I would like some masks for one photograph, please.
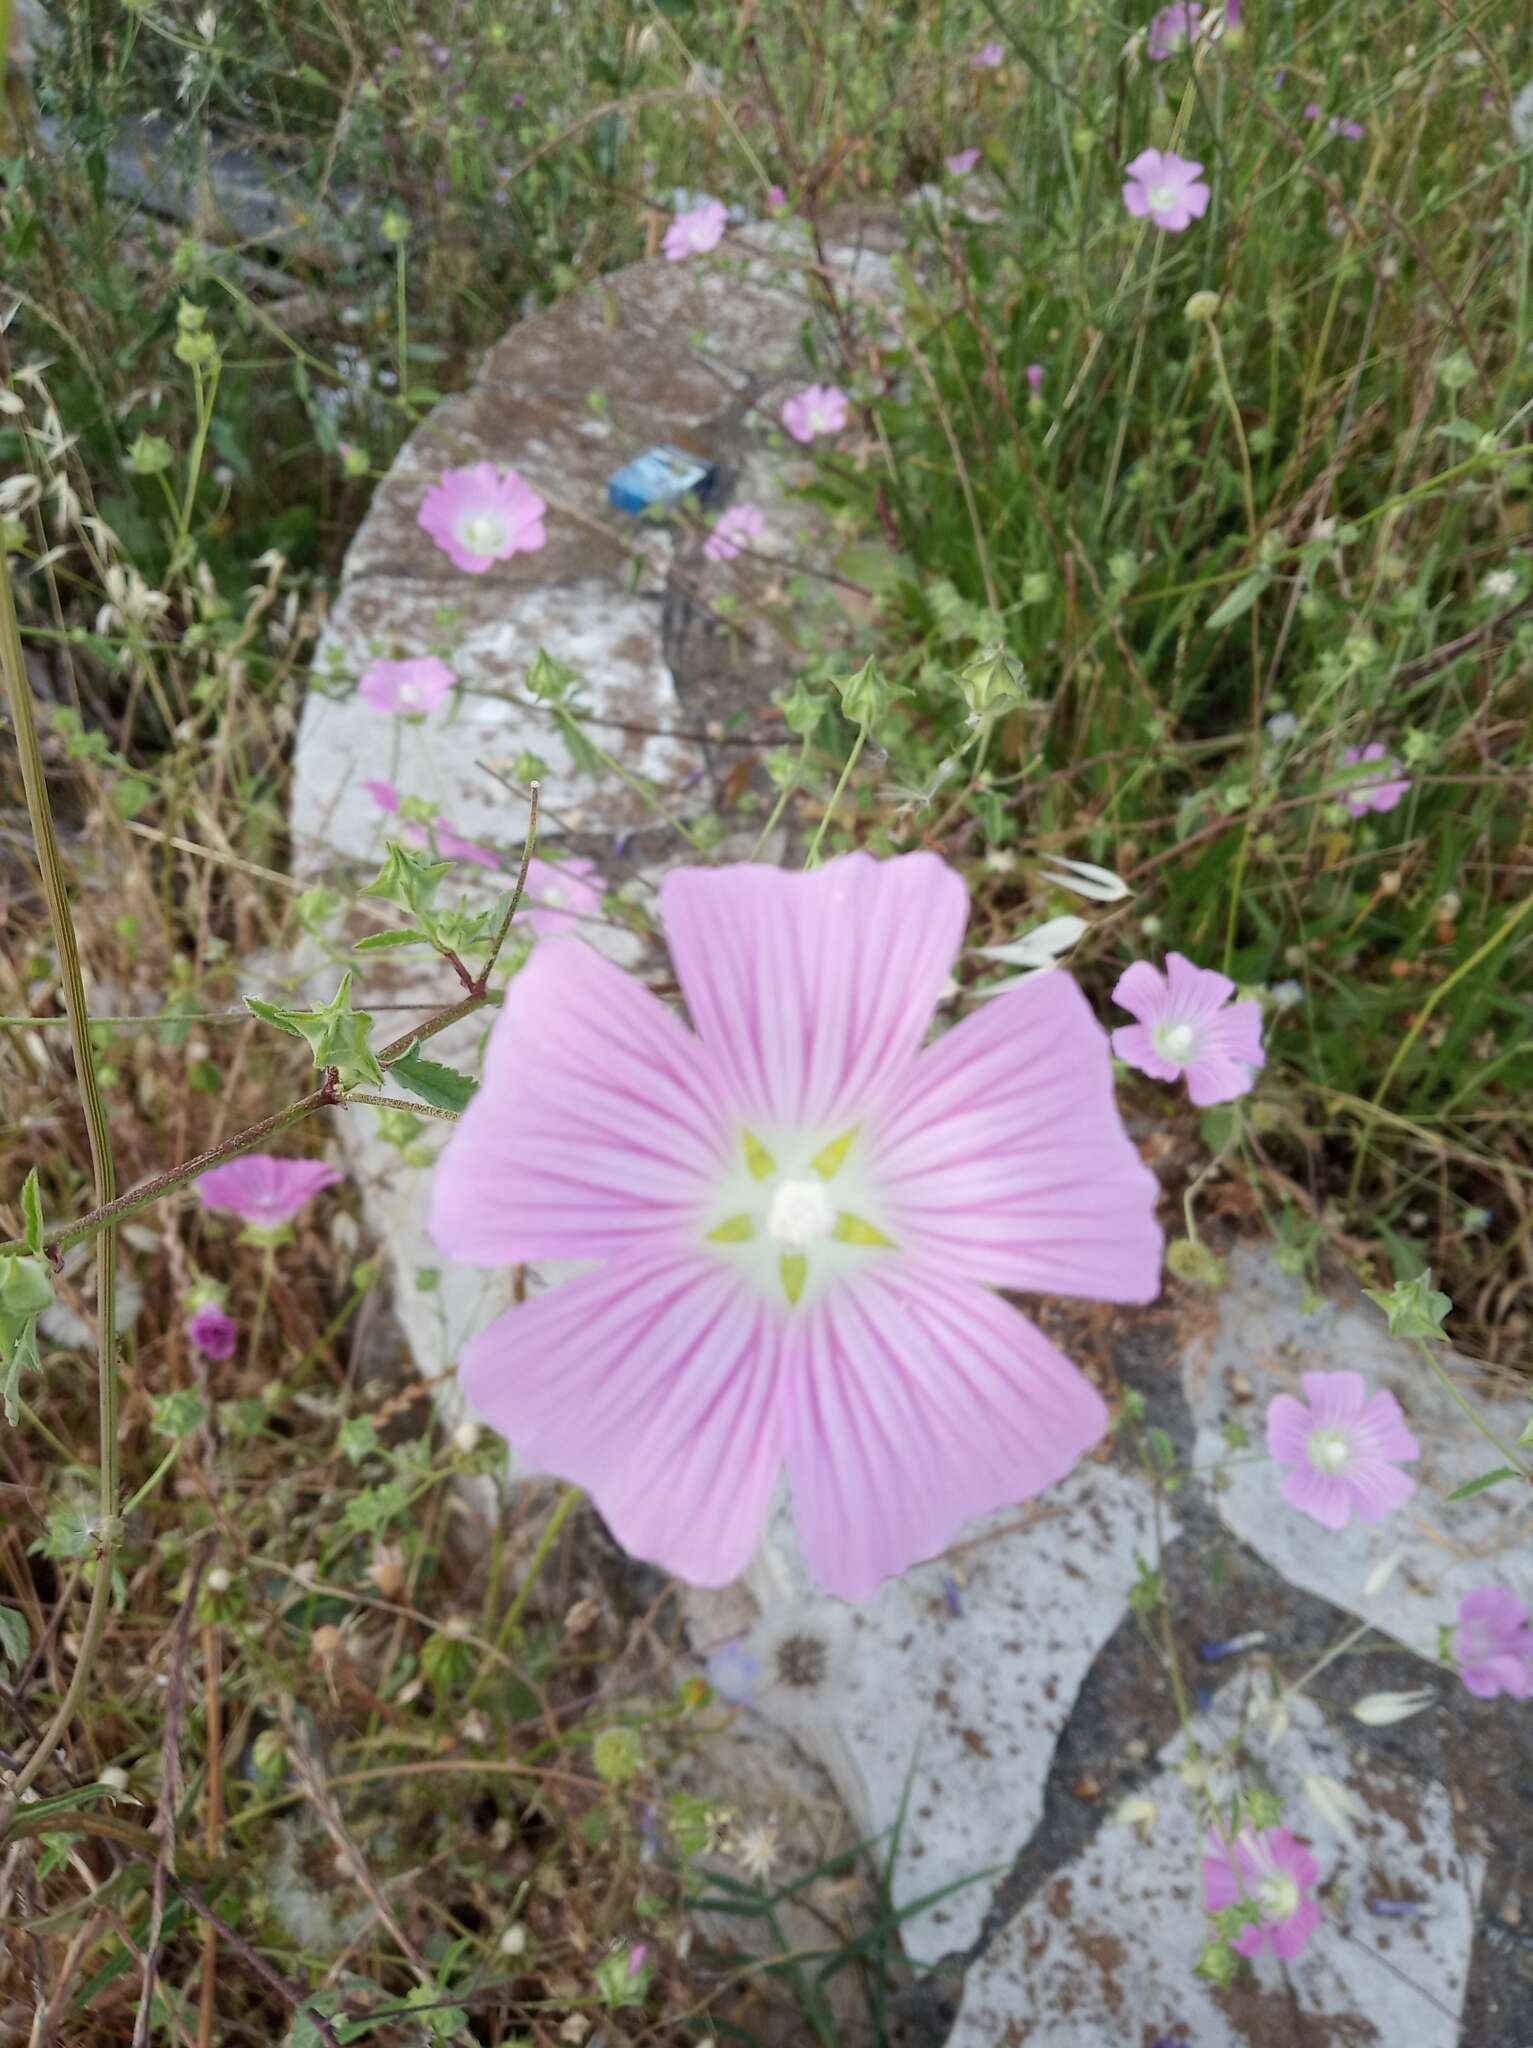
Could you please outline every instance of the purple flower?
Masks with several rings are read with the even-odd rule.
[[[1234,1837],[1231,1854],[1215,1831],[1210,1831],[1203,1869],[1206,1905],[1211,1914],[1246,1901],[1257,1906],[1259,1921],[1244,1928],[1231,1944],[1237,1953],[1252,1959],[1268,1946],[1279,1960],[1291,1960],[1301,1952],[1322,1920],[1321,1908],[1309,1893],[1321,1874],[1314,1858],[1288,1830],[1281,1828],[1258,1831],[1247,1827]]]
[[[546,538],[544,527],[545,500],[512,468],[501,473],[488,461],[447,472],[427,492],[418,515],[418,524],[460,569],[472,574],[483,574],[493,563],[519,553],[543,548]]]
[[[995,69],[1000,67],[1004,61],[1005,52],[1003,44],[998,40],[992,39],[983,44],[970,60],[971,69]]]
[[[214,1362],[225,1362],[234,1355],[238,1337],[238,1325],[216,1302],[208,1301],[198,1308],[186,1325],[185,1334],[194,1347]]]
[[[675,216],[668,227],[662,242],[662,254],[671,262],[684,261],[694,255],[711,252],[722,239],[727,225],[727,212],[723,203],[715,199],[710,199],[698,206]]]
[[[1163,61],[1190,45],[1196,36],[1201,9],[1193,0],[1174,0],[1174,4],[1165,7],[1152,17],[1148,27],[1147,54],[1151,61]]]
[[[723,563],[732,560],[764,535],[765,525],[762,513],[753,505],[741,503],[729,507],[722,513],[704,544],[702,551],[707,559]]]
[[[502,864],[500,855],[492,849],[463,837],[447,820],[437,819],[432,828],[439,855],[449,860],[465,860],[484,869],[498,869]],[[427,836],[423,827],[411,827],[410,836],[418,843],[424,843]]]
[[[846,394],[837,386],[811,385],[790,396],[784,403],[781,412],[782,421],[789,434],[800,443],[809,444],[820,436],[839,432],[846,426],[849,415],[849,402]]]
[[[361,786],[373,797],[375,801],[386,813],[397,814],[400,808],[401,800],[396,786],[390,782],[381,780],[364,780]]]
[[[1112,999],[1139,1021],[1112,1032],[1112,1052],[1140,1071],[1158,1080],[1174,1081],[1186,1074],[1190,1100],[1201,1109],[1248,1093],[1254,1083],[1254,1071],[1266,1063],[1261,1041],[1261,1008],[1256,1001],[1232,1003],[1236,985],[1224,974],[1199,968],[1177,952],[1168,953],[1164,975],[1145,962],[1135,962],[1119,977]]]
[[[1317,102],[1308,102],[1303,109],[1303,118],[1307,121],[1313,122],[1320,117],[1321,109]]]
[[[1519,1701],[1533,1695],[1533,1630],[1529,1626],[1529,1609],[1509,1591],[1497,1586],[1485,1586],[1468,1591],[1461,1600],[1454,1638],[1454,1654],[1465,1688],[1478,1698],[1491,1698],[1503,1693]]]
[[[769,186],[766,196],[768,205],[774,208],[781,208],[786,206],[788,202],[788,197],[784,188],[779,184],[775,183]]]
[[[315,1194],[343,1179],[334,1167],[322,1161],[249,1153],[204,1173],[196,1184],[201,1203],[209,1209],[233,1211],[244,1223],[267,1231],[288,1222]]]
[[[515,922],[525,922],[540,938],[549,939],[565,934],[578,934],[583,919],[599,915],[606,886],[593,861],[578,856],[553,864],[535,858],[529,861],[525,896]]]
[[[1166,231],[1182,231],[1205,213],[1211,196],[1210,187],[1201,181],[1202,163],[1185,159],[1173,153],[1147,148],[1127,165],[1127,180],[1122,188],[1125,207],[1134,217],[1149,217],[1156,226]]]
[[[1395,1395],[1386,1389],[1369,1396],[1363,1376],[1351,1371],[1304,1373],[1305,1401],[1284,1393],[1274,1397],[1267,1411],[1267,1448],[1274,1461],[1289,1468],[1281,1489],[1283,1500],[1332,1530],[1344,1529],[1354,1512],[1361,1523],[1377,1523],[1415,1492],[1416,1481],[1397,1467],[1420,1456],[1420,1445],[1407,1427]]]
[[[980,152],[977,147],[969,147],[944,157],[945,167],[950,174],[956,177],[966,176],[974,169],[979,160]]]
[[[1044,366],[1038,363],[1034,363],[1027,366],[1025,373],[1030,392],[1035,398],[1041,394],[1045,378]]]
[[[362,674],[358,686],[358,694],[375,709],[386,714],[422,715],[438,707],[456,684],[456,677],[447,664],[436,657],[429,656],[400,660],[377,660]]]
[[[1340,793],[1348,811],[1355,819],[1371,811],[1381,813],[1392,811],[1409,791],[1411,782],[1399,775],[1401,764],[1395,757],[1388,756],[1382,742],[1373,742],[1361,749],[1349,748],[1343,753],[1343,764],[1350,767],[1375,762],[1383,763],[1383,776],[1377,780],[1356,779],[1349,781]]]
[[[964,1522],[1053,1485],[1105,1432],[1106,1408],[1092,1386],[995,1287],[1144,1302],[1158,1292],[1162,1239],[1153,1214],[1157,1189],[1118,1120],[1104,1035],[1067,973],[1042,975],[995,999],[922,1052],[918,1048],[963,942],[968,899],[962,879],[931,853],[880,861],[855,853],[803,874],[754,865],[670,872],[661,886],[662,919],[692,1031],[641,985],[576,939],[537,945],[493,1024],[482,1084],[441,1154],[430,1229],[451,1257],[492,1267],[575,1257],[598,1266],[517,1306],[463,1349],[461,1381],[471,1407],[513,1441],[528,1464],[587,1487],[620,1542],[682,1577],[713,1586],[737,1577],[755,1550],[785,1463],[809,1570],[841,1598],[862,1599],[913,1562],[939,1554]]]
[[[732,1704],[745,1705],[752,1703],[756,1684],[762,1669],[760,1660],[746,1649],[741,1639],[733,1639],[712,1652],[706,1663],[708,1680],[720,1697]]]
[[[1327,124],[1329,133],[1353,140],[1363,139],[1365,128],[1358,122],[1337,117],[1331,117]]]

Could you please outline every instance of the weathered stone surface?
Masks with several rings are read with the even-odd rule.
[[[1439,1625],[1453,1622],[1462,1593],[1474,1585],[1499,1581],[1533,1606],[1533,1499],[1526,1488],[1509,1484],[1449,1505],[1445,1496],[1498,1461],[1413,1346],[1389,1337],[1383,1315],[1361,1299],[1345,1306],[1328,1300],[1310,1316],[1303,1313],[1304,1286],[1280,1272],[1270,1254],[1241,1251],[1231,1261],[1230,1280],[1205,1339],[1193,1341],[1186,1355],[1184,1388],[1198,1429],[1194,1461],[1206,1469],[1225,1456],[1222,1425],[1238,1421],[1263,1449],[1266,1405],[1280,1390],[1301,1394],[1301,1373],[1345,1369],[1361,1372],[1371,1387],[1393,1390],[1422,1449],[1416,1493],[1400,1511],[1373,1527],[1354,1521],[1341,1532],[1330,1531],[1281,1502],[1281,1470],[1264,1460],[1229,1463],[1215,1495],[1224,1524],[1288,1579],[1381,1628],[1426,1658],[1436,1659]],[[1515,1439],[1529,1415],[1528,1402],[1496,1394],[1468,1362],[1445,1353],[1443,1367],[1507,1440]],[[1370,1593],[1368,1576],[1397,1550],[1401,1561],[1384,1586]]]
[[[1312,1703],[1300,1700],[1289,1732],[1269,1755],[1259,1747],[1247,1763],[1285,1801],[1285,1824],[1309,1841],[1319,1864],[1326,1920],[1297,1960],[1282,1966],[1267,1952],[1230,1991],[1220,1994],[1193,1974],[1206,1931],[1200,1871],[1205,1839],[1180,1774],[1187,1750],[1180,1735],[1160,1756],[1160,1771],[1145,1788],[1156,1813],[1144,1839],[1134,1827],[1107,1821],[1080,1857],[1041,1888],[969,1972],[951,2048],[1102,2048],[1105,2043],[1177,2044],[1177,2048],[1293,2048],[1300,2043],[1456,2048],[1483,1864],[1456,1846],[1449,1798],[1440,1786],[1419,1784],[1358,1758]],[[1248,1694],[1245,1680],[1232,1680],[1193,1728],[1202,1751],[1215,1754],[1240,1737]],[[1342,1786],[1364,1815],[1341,1833],[1307,1795],[1304,1781],[1318,1774]],[[1369,1901],[1420,1906],[1407,1917],[1382,1917]],[[1219,1792],[1234,1783],[1229,1772],[1215,1769],[1210,1783]]]

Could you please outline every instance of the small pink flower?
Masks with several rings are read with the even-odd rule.
[[[729,507],[722,513],[704,544],[702,551],[706,558],[718,562],[730,561],[763,537],[765,526],[763,515],[754,505],[741,503]]]
[[[780,208],[787,206],[788,197],[784,188],[779,184],[774,184],[769,186],[766,197],[769,207]]]
[[[1163,61],[1190,45],[1196,36],[1201,9],[1195,0],[1174,0],[1174,4],[1166,6],[1153,16],[1149,24],[1147,42],[1147,54],[1151,61]]]
[[[1045,380],[1045,373],[1044,366],[1038,363],[1034,363],[1027,366],[1025,373],[1030,392],[1035,397],[1040,396]]]
[[[204,1173],[197,1183],[198,1195],[206,1208],[231,1211],[247,1224],[270,1231],[289,1221],[315,1194],[343,1179],[334,1167],[322,1161],[249,1153]]]
[[[592,860],[575,857],[553,864],[534,857],[529,863],[523,905],[518,911],[516,923],[525,922],[539,938],[550,939],[565,934],[580,935],[583,921],[600,914],[606,885]]]
[[[1375,1524],[1401,1505],[1416,1489],[1416,1481],[1397,1467],[1420,1456],[1420,1446],[1406,1425],[1395,1394],[1384,1389],[1369,1396],[1363,1376],[1351,1371],[1304,1373],[1305,1401],[1284,1393],[1274,1397],[1267,1411],[1267,1448],[1274,1461],[1289,1468],[1281,1489],[1283,1500],[1331,1530],[1344,1529],[1354,1512],[1361,1523]]]
[[[836,386],[811,385],[791,396],[784,402],[781,413],[782,422],[790,435],[800,443],[809,444],[820,436],[839,432],[846,426],[849,416],[849,403],[846,393]]]
[[[1478,1698],[1491,1698],[1503,1693],[1519,1701],[1533,1695],[1533,1630],[1529,1626],[1529,1609],[1509,1591],[1497,1586],[1485,1586],[1468,1591],[1461,1600],[1454,1638],[1454,1654],[1465,1688]]]
[[[641,1943],[635,1945],[629,1953],[628,1962],[628,1974],[632,1976],[637,1975],[644,1965],[648,1954],[648,1944]]]
[[[723,202],[710,198],[700,205],[674,217],[667,229],[662,244],[662,253],[668,261],[677,262],[712,251],[722,239],[727,225],[727,212]]]
[[[399,811],[401,801],[397,787],[390,782],[381,780],[364,780],[361,786],[373,797],[375,801],[386,813],[395,814]]]
[[[1316,1860],[1286,1828],[1257,1831],[1247,1826],[1233,1838],[1233,1858],[1216,1831],[1210,1831],[1203,1867],[1206,1906],[1211,1914],[1241,1903],[1254,1904],[1260,1916],[1256,1923],[1246,1926],[1231,1944],[1237,1953],[1252,1959],[1269,1946],[1278,1960],[1293,1960],[1303,1949],[1323,1919],[1318,1902],[1309,1894],[1321,1875]]]
[[[433,826],[436,847],[441,857],[450,860],[465,860],[485,869],[498,869],[502,864],[500,855],[493,850],[463,837],[447,820],[437,819]],[[411,836],[419,843],[424,843],[427,836],[423,827],[411,827]]]
[[[1346,139],[1357,140],[1362,139],[1365,133],[1364,127],[1354,120],[1332,117],[1328,122],[1328,131],[1333,135],[1340,135]]]
[[[205,1302],[187,1322],[185,1333],[191,1344],[213,1362],[226,1362],[235,1352],[238,1336],[238,1324],[214,1302]]]
[[[520,553],[539,550],[545,545],[545,501],[513,468],[500,473],[489,461],[447,472],[426,492],[417,523],[460,569],[472,574],[486,573],[493,563]]]
[[[956,177],[966,176],[974,169],[979,160],[980,150],[976,147],[969,147],[945,157],[944,161],[947,172]]]
[[[884,1579],[942,1551],[964,1522],[1053,1485],[1104,1432],[1108,1416],[1097,1391],[996,1288],[1148,1301],[1160,1288],[1155,1183],[1123,1131],[1113,1098],[1105,1036],[1064,971],[1026,981],[919,1050],[963,940],[969,897],[962,878],[930,853],[880,861],[854,854],[801,874],[755,865],[670,871],[661,885],[661,914],[690,1023],[578,939],[537,944],[492,1025],[482,1083],[442,1152],[432,1196],[431,1234],[451,1257],[492,1267],[575,1257],[595,1268],[534,1296],[472,1339],[460,1355],[468,1403],[513,1442],[528,1466],[586,1486],[621,1543],[680,1576],[714,1586],[738,1576],[757,1547],[785,1464],[808,1568],[841,1598],[867,1599]]]
[[[429,656],[400,660],[377,660],[362,674],[357,693],[377,711],[403,715],[422,715],[438,707],[456,684],[456,677],[447,664],[436,657]]]
[[[1125,206],[1133,217],[1149,217],[1158,228],[1179,233],[1204,214],[1211,198],[1210,186],[1201,181],[1202,163],[1151,148],[1143,151],[1127,165],[1127,180],[1122,189]]]
[[[1186,1075],[1190,1100],[1198,1107],[1207,1107],[1246,1094],[1254,1084],[1254,1071],[1266,1063],[1261,1041],[1261,1005],[1256,1001],[1231,1003],[1236,985],[1224,974],[1199,968],[1177,952],[1168,953],[1164,975],[1144,961],[1132,964],[1113,990],[1113,1000],[1139,1020],[1112,1033],[1112,1049],[1117,1056],[1150,1077],[1169,1082]]]
[[[1351,780],[1340,793],[1348,811],[1354,817],[1362,817],[1368,812],[1387,813],[1397,806],[1411,788],[1409,780],[1399,776],[1400,762],[1387,754],[1383,742],[1373,742],[1361,749],[1349,748],[1343,753],[1343,764],[1350,767],[1373,762],[1383,763],[1383,776],[1377,781]]]
[[[1004,61],[1005,53],[1003,44],[998,40],[992,39],[983,44],[970,60],[972,69],[995,69],[1000,67]]]

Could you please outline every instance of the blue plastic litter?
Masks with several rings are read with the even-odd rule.
[[[689,494],[706,500],[718,484],[717,467],[683,450],[663,446],[651,448],[611,476],[608,486],[609,503],[617,510],[636,516],[653,509],[677,504]]]

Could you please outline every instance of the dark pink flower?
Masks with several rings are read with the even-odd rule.
[[[710,198],[698,206],[678,215],[670,222],[662,242],[662,252],[668,261],[677,262],[713,250],[723,238],[727,225],[727,211],[723,203]]]
[[[1159,229],[1180,232],[1205,213],[1211,197],[1211,188],[1201,180],[1202,163],[1184,159],[1174,153],[1147,148],[1128,164],[1123,196],[1126,209],[1135,217],[1149,217]]]
[[[404,715],[422,715],[438,707],[456,684],[456,677],[447,664],[436,657],[428,656],[399,660],[377,660],[363,673],[358,684],[358,694],[375,709],[386,713]]]
[[[1377,1523],[1415,1492],[1416,1481],[1397,1467],[1420,1456],[1419,1444],[1406,1425],[1396,1397],[1387,1388],[1369,1396],[1363,1376],[1351,1371],[1304,1373],[1305,1400],[1286,1394],[1275,1395],[1267,1411],[1267,1447],[1274,1461],[1289,1468],[1280,1490],[1285,1501],[1332,1530],[1344,1528],[1353,1514],[1363,1523]]]
[[[1465,1687],[1475,1696],[1488,1699],[1503,1693],[1519,1701],[1533,1695],[1533,1634],[1526,1605],[1503,1587],[1487,1586],[1468,1591],[1461,1600],[1454,1638],[1454,1654]]]
[[[1174,0],[1152,17],[1148,27],[1147,54],[1152,61],[1163,61],[1190,45],[1196,36],[1201,9],[1195,0]]]
[[[1224,974],[1199,968],[1177,952],[1168,953],[1164,976],[1145,961],[1131,964],[1114,987],[1113,1000],[1139,1020],[1112,1033],[1114,1054],[1150,1077],[1169,1082],[1186,1076],[1190,1100],[1204,1108],[1239,1096],[1252,1089],[1255,1071],[1266,1063],[1261,1041],[1261,1009],[1258,1001],[1232,1002],[1236,985]]]
[[[807,444],[824,434],[838,433],[846,426],[849,414],[849,403],[846,395],[839,387],[812,385],[792,395],[783,404],[781,418],[789,434],[797,441]]]
[[[527,924],[541,939],[550,939],[565,934],[579,934],[583,920],[600,915],[606,885],[592,860],[576,856],[554,864],[535,858],[529,862],[524,899],[515,921]]]
[[[569,937],[537,945],[493,1024],[483,1082],[444,1150],[433,1190],[432,1235],[451,1257],[494,1266],[576,1257],[598,1268],[531,1298],[467,1344],[460,1369],[469,1404],[513,1442],[528,1465],[585,1486],[624,1545],[685,1578],[716,1585],[738,1576],[758,1543],[785,1463],[809,1569],[842,1598],[866,1599],[884,1579],[942,1550],[965,1521],[1054,1484],[1105,1431],[1107,1410],[1090,1384],[994,1287],[1144,1302],[1159,1290],[1155,1184],[1125,1135],[1113,1099],[1105,1036],[1063,971],[1030,980],[918,1050],[962,943],[969,899],[961,878],[932,854],[877,861],[860,853],[791,875],[764,866],[672,871],[662,884],[662,917],[692,1028],[594,950]]]
[[[1259,1920],[1243,1929],[1231,1944],[1237,1953],[1252,1959],[1268,1946],[1279,1960],[1293,1960],[1303,1949],[1323,1919],[1320,1907],[1310,1893],[1321,1875],[1315,1859],[1289,1831],[1282,1828],[1257,1831],[1247,1827],[1234,1837],[1231,1854],[1215,1831],[1210,1831],[1203,1867],[1206,1906],[1211,1914],[1246,1901],[1258,1908]]]
[[[418,515],[418,524],[460,569],[472,574],[484,574],[495,562],[544,547],[546,501],[514,470],[499,471],[485,460],[473,466],[447,471],[427,492]]]
[[[773,184],[769,186],[766,197],[768,205],[774,208],[781,208],[786,206],[788,202],[788,197],[784,188],[779,184]]]
[[[343,1179],[333,1166],[318,1160],[282,1157],[250,1152],[203,1174],[197,1183],[198,1195],[206,1208],[232,1211],[248,1224],[261,1229],[273,1229],[289,1221],[315,1194]]]
[[[215,1363],[227,1361],[235,1352],[238,1336],[238,1325],[217,1303],[209,1301],[198,1308],[186,1325],[185,1334],[192,1345]]]
[[[707,559],[722,562],[732,560],[763,537],[765,525],[762,513],[753,505],[741,503],[730,506],[722,513],[704,544],[702,551]]]
[[[1044,366],[1038,363],[1034,363],[1027,366],[1025,376],[1031,393],[1035,398],[1041,394],[1045,378]]]
[[[1400,776],[1400,761],[1388,755],[1382,742],[1373,742],[1362,748],[1348,748],[1343,755],[1343,764],[1350,767],[1376,762],[1382,763],[1382,774],[1378,780],[1352,779],[1340,793],[1347,809],[1353,817],[1361,817],[1370,811],[1381,813],[1392,811],[1409,791],[1411,781]]]
[[[388,814],[397,814],[400,808],[400,797],[396,786],[390,782],[381,780],[364,780],[361,786],[372,796],[377,804]]]

